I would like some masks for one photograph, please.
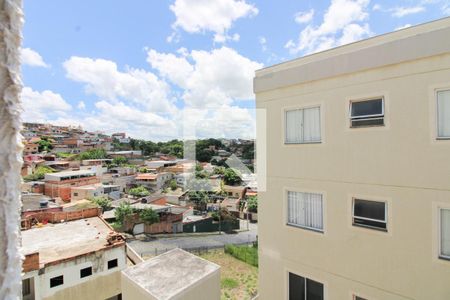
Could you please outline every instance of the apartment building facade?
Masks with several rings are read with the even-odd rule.
[[[258,119],[258,125],[267,127],[267,191],[259,193],[259,287],[260,299],[398,300],[403,299],[450,299],[450,38],[450,17],[301,58],[257,71],[254,83],[257,107],[266,110],[266,119]]]

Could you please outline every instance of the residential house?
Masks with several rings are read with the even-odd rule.
[[[64,201],[70,201],[71,197],[71,188],[76,187],[94,184],[100,182],[96,175],[96,172],[91,170],[80,170],[78,171],[67,171],[55,173],[49,173],[45,174],[44,183],[45,181],[45,195],[52,197],[52,198],[59,197]]]
[[[23,151],[24,155],[37,154],[39,152],[38,147],[39,149],[39,145],[35,143],[26,143],[25,142]]]
[[[25,257],[23,264],[22,287],[23,300],[45,299],[43,300],[58,299],[121,299],[121,271],[127,267],[125,242],[122,236],[116,233],[105,221],[98,217],[74,220],[66,223],[50,224],[22,231],[21,235],[22,243],[22,251]]]
[[[151,190],[156,191],[162,189],[168,182],[170,180],[174,177],[172,173],[164,172],[161,173],[154,174],[150,173],[144,173],[138,174],[135,178],[135,184],[144,186]]]
[[[91,199],[91,198],[104,196],[109,197],[116,199],[120,198],[120,185],[107,185],[100,183],[95,183],[97,184],[85,185],[71,188],[71,201],[79,200],[84,199]]]
[[[225,185],[223,186],[223,190],[227,195],[228,197],[232,197],[236,198],[241,199],[245,196],[246,188],[245,186],[237,186]]]
[[[257,109],[266,110],[266,119],[258,118],[257,128],[266,128],[268,133],[257,131],[266,142],[267,191],[259,191],[258,237],[259,243],[259,299],[381,299],[385,300],[416,299],[449,299],[450,292],[450,231],[450,100],[450,17],[409,28],[300,58],[257,71],[254,86]]]

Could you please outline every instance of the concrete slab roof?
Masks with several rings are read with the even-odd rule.
[[[122,271],[122,273],[154,297],[160,300],[171,299],[181,294],[190,287],[220,270],[220,266],[178,248],[172,250]]]
[[[108,247],[107,236],[112,230],[103,220],[97,217],[83,219],[57,224],[48,224],[43,227],[21,231],[22,239],[22,252],[24,255],[39,252],[39,259],[41,267],[51,263],[68,259],[100,250]]]

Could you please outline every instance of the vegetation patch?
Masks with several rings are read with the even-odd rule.
[[[229,254],[236,258],[253,266],[258,267],[258,250],[256,246],[246,246],[248,245],[243,246],[227,245],[225,247],[225,253]]]
[[[248,300],[252,299],[257,295],[258,275],[258,270],[257,268],[239,260],[226,253],[222,250],[215,250],[201,255],[201,257],[217,264],[221,266],[221,300]]]
[[[239,286],[239,284],[235,279],[231,278],[224,278],[222,279],[221,280],[221,288],[229,289],[233,289]]]

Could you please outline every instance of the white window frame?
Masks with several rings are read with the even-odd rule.
[[[290,189],[286,189],[285,193],[286,203],[286,225],[292,227],[299,228],[316,232],[320,233],[324,233],[325,231],[325,206],[324,195],[323,193],[306,191],[301,191]],[[295,193],[312,194],[320,195],[321,196],[322,206],[322,228],[317,228],[298,224],[289,222],[289,192]]]
[[[439,140],[450,140],[450,136],[440,136],[439,133],[439,101],[438,94],[441,92],[450,92],[450,88],[440,88],[442,89],[437,89],[435,90],[435,94],[436,112],[436,139]]]
[[[322,105],[318,104],[320,105],[314,105],[302,107],[296,107],[288,108],[284,109],[283,118],[284,116],[284,137],[283,137],[285,146],[286,145],[308,144],[318,144],[322,143]],[[319,124],[320,140],[314,141],[304,141],[303,137],[303,141],[295,142],[287,142],[287,129],[288,131],[287,122],[287,113],[289,112],[301,110],[302,112],[303,117],[302,118],[302,122],[304,122],[304,111],[308,109],[313,109],[318,107],[319,111]],[[301,125],[301,130],[303,131],[304,130],[304,124]],[[303,132],[303,136],[304,136],[304,132]]]
[[[439,246],[438,251],[438,255],[439,259],[447,260],[450,261],[450,256],[442,254],[442,214],[442,210],[449,210],[450,212],[450,207],[439,207],[438,212],[438,233],[439,231],[438,240],[438,244]]]
[[[363,99],[355,100],[350,100],[349,106],[349,110],[350,128],[355,128],[376,127],[386,126],[385,113],[385,98],[384,96],[381,96],[377,97],[372,97]],[[352,116],[352,107],[354,103],[358,103],[370,101],[374,101],[372,100],[381,100],[382,102],[382,110],[381,114],[376,114],[360,116],[356,117]],[[376,119],[383,119],[383,124],[381,125],[374,125],[358,126],[354,126],[352,125],[352,121],[361,120],[373,120]]]
[[[367,228],[375,230],[388,232],[388,203],[385,201],[380,200],[366,199],[359,197],[353,197],[352,200],[352,212],[351,210],[352,216],[352,226]],[[356,216],[355,217],[354,211],[355,213],[355,200],[371,201],[374,202],[384,203],[385,213],[384,220],[375,219]],[[355,218],[363,220],[372,221],[386,224],[386,228],[385,229],[373,226],[361,224],[356,224],[354,221]]]

